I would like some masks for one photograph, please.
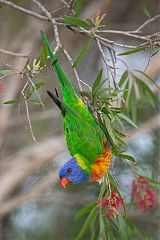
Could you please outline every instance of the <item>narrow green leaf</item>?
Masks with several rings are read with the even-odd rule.
[[[110,122],[113,122],[115,118],[115,114],[116,115],[114,111],[113,111],[108,107],[104,107],[100,110],[108,116],[110,116],[111,120],[110,118]]]
[[[0,75],[6,76],[5,75],[18,74],[18,71],[14,70],[0,70]]]
[[[93,220],[92,218],[92,222],[90,224],[90,231],[91,233],[90,240],[95,240],[95,238],[97,231],[97,226],[98,228],[96,221],[96,216]]]
[[[143,11],[145,15],[149,18],[151,17],[151,15],[149,11],[145,2],[143,4]]]
[[[81,10],[83,6],[84,0],[77,0],[76,3],[75,12],[75,16],[79,17],[79,16],[81,12]]]
[[[144,233],[145,232],[142,233],[135,225],[132,221],[131,219],[127,218],[126,221],[128,228],[130,228],[133,234],[134,232],[139,238],[137,239],[145,240],[149,240],[151,239],[147,237]]]
[[[117,145],[116,140],[114,134],[113,129],[111,125],[111,123],[109,118],[106,114],[104,117],[106,124],[107,129],[110,136],[110,137],[116,146],[116,143]]]
[[[122,108],[120,108],[112,107],[111,110],[115,112],[122,112]]]
[[[148,88],[147,84],[144,83],[144,82],[140,83],[144,86],[145,92],[146,93],[148,102],[154,107],[156,106],[156,97],[149,87]]]
[[[29,101],[36,105],[42,105],[42,104],[39,100],[33,99],[29,99]]]
[[[109,218],[105,218],[106,227],[107,231],[106,229],[107,236],[107,240],[116,240],[114,236],[112,231],[114,231],[110,229],[112,229],[110,223],[111,222],[107,219]],[[114,225],[114,223],[112,220],[111,223],[113,223]],[[114,226],[115,228],[115,225]],[[117,228],[116,229],[117,231]]]
[[[129,85],[129,81],[127,81],[125,86],[124,89],[123,94],[123,98],[126,102],[128,96],[129,90],[128,92]]]
[[[78,91],[78,93],[82,96],[89,98],[91,98],[91,97],[90,93],[89,93],[85,91]]]
[[[32,96],[33,92],[34,92],[39,89],[45,85],[45,82],[37,82],[39,83],[35,83],[35,86],[31,86],[27,92],[26,94],[26,98],[28,99]]]
[[[24,71],[24,69],[28,70],[28,66],[30,69],[29,63],[30,59],[28,58],[23,68]]]
[[[128,102],[128,109],[131,114],[131,116],[134,122],[135,120],[136,122],[137,116],[137,107],[138,109],[137,101],[136,97],[134,83],[131,88],[129,97]]]
[[[119,83],[119,87],[122,88],[122,87],[126,81],[128,77],[128,70],[126,70],[122,75],[120,80]]]
[[[40,59],[41,57],[40,63],[42,67],[46,64],[46,62],[48,54],[47,46],[45,45],[41,48]]]
[[[126,136],[127,135],[123,132],[122,132],[118,129],[114,127],[114,129],[118,135],[122,138],[125,138]]]
[[[117,135],[115,135],[116,140],[121,144],[127,146],[127,144]]]
[[[146,84],[140,79],[135,76],[134,77],[139,87],[139,90],[142,95],[141,95],[144,102],[149,102],[154,108],[156,105],[156,99],[154,94],[148,86],[147,84]]]
[[[117,215],[119,226],[119,230],[121,238],[121,240],[128,240],[127,228],[125,220],[123,216],[119,213],[118,212],[118,217]]]
[[[111,93],[106,96],[107,99],[111,99],[117,96],[120,91],[118,90],[115,91]]]
[[[107,183],[106,182],[106,176],[104,176],[104,180],[102,184],[101,190],[98,197],[99,198],[103,197],[103,196],[105,192]]]
[[[144,72],[139,70],[135,70],[135,71],[140,73],[149,80],[160,90],[160,86],[155,82],[156,81],[152,79],[149,75]]]
[[[94,93],[93,95],[99,95],[99,93],[98,93],[100,90],[103,90],[101,88],[103,85],[108,79],[101,80],[101,82],[98,84],[98,86],[95,88]],[[104,88],[103,89],[104,89]]]
[[[96,207],[92,209],[85,222],[80,231],[78,235],[75,239],[75,240],[79,240],[82,239],[83,236],[87,230],[90,224],[96,217],[96,209],[97,211]]]
[[[151,181],[153,182],[149,182],[149,184],[150,186],[159,190],[160,188],[160,183],[155,182]]]
[[[146,94],[148,102],[152,105],[152,107],[156,108],[154,107],[156,107],[156,102],[155,97],[151,91],[146,91]]]
[[[103,88],[97,91],[98,96],[99,95],[104,94],[102,93],[113,91],[115,89],[113,88]]]
[[[118,54],[120,56],[128,55],[133,54],[139,52],[143,50],[145,50],[145,48],[144,47],[140,47],[138,48],[137,48],[130,50],[129,51]]]
[[[20,102],[22,100],[20,99],[14,99],[12,100],[6,101],[2,104],[16,104]]]
[[[88,22],[73,16],[66,16],[63,18],[63,22],[70,25],[81,27],[85,29],[90,29],[90,24],[89,26]]]
[[[101,81],[103,72],[103,69],[100,69],[100,71],[98,73],[95,81],[92,88],[92,89],[93,94],[95,90],[99,85]]]
[[[99,240],[102,239],[103,240],[104,239],[105,231],[105,224],[104,219],[102,214],[102,210],[100,208],[99,219],[100,230],[99,233],[99,239],[98,237]]]
[[[114,155],[115,155],[122,158],[126,159],[135,163],[137,161],[134,159],[135,158],[129,155],[123,154],[114,153]]]
[[[107,138],[107,140],[108,138],[110,142],[113,150],[118,152],[119,151],[118,147],[114,142],[110,136],[110,135],[106,126],[106,123],[104,126],[104,123],[103,123],[101,118],[99,114],[97,114],[99,125],[101,129],[102,129],[105,134]]]
[[[122,113],[117,113],[118,116],[123,119],[129,123],[133,126],[137,128],[137,125],[128,117],[124,114]]]
[[[87,213],[92,209],[97,206],[97,202],[93,202],[95,203],[92,203],[83,207],[84,208],[80,209],[80,211],[75,215],[74,220],[75,221],[79,220],[81,217]]]
[[[90,40],[86,42],[84,46],[78,55],[72,66],[74,68],[76,68],[79,63],[85,55],[89,49],[91,44],[92,39],[90,39]]]
[[[125,132],[125,128],[121,118],[119,118],[119,117],[116,113],[115,117],[117,121],[123,132]]]
[[[143,86],[141,83],[141,80],[137,78],[135,78],[137,77],[133,75],[134,78],[138,87],[139,92],[140,96],[140,98],[142,105],[146,102],[146,98]],[[138,107],[140,108],[140,104]]]

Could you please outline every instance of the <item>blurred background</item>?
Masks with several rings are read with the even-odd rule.
[[[3,105],[4,101],[18,98],[26,80],[16,76],[7,77],[0,86],[0,184],[0,239],[5,240],[72,240],[79,231],[85,218],[77,222],[73,221],[74,216],[82,206],[97,200],[99,189],[98,183],[70,187],[63,190],[58,181],[58,170],[70,157],[64,138],[60,112],[50,100],[46,93],[47,89],[54,90],[55,86],[60,91],[53,70],[48,66],[34,81],[45,81],[45,88],[39,91],[45,105],[45,109],[38,105],[29,104],[30,117],[32,122],[33,131],[38,143],[34,142],[30,133],[24,126],[28,126],[26,111],[23,102],[18,111],[18,105]],[[26,54],[30,54],[34,57],[39,54],[39,49],[42,44],[40,33],[41,29],[46,33],[50,41],[53,41],[53,31],[50,24],[1,5],[0,12],[0,48]],[[129,153],[133,155],[142,166],[148,169],[148,175],[157,180],[159,170],[160,144],[159,131],[160,123],[158,103],[155,109],[146,104],[138,114],[138,129],[128,128]],[[92,17],[98,9],[107,14],[105,21],[106,29],[125,30],[134,30],[147,19],[143,7],[143,1],[121,0],[86,0],[82,9],[81,18],[87,19]],[[158,210],[142,213],[135,206],[127,210],[134,223],[151,239],[158,240],[160,235],[159,228],[159,215]],[[160,56],[156,55],[149,60],[149,53],[140,53],[122,57],[127,63],[131,69],[138,69],[143,71],[147,68],[146,73],[158,83],[160,79]],[[78,67],[78,72],[82,80],[92,86],[99,68],[104,66],[96,45],[87,54]],[[133,177],[124,160],[116,159],[112,170],[122,193],[129,204]],[[74,59],[82,47],[86,39],[83,35],[77,34],[66,28],[60,26],[60,33],[61,41]],[[12,65],[20,70],[25,66],[27,59],[8,55],[0,52],[0,69],[8,69],[7,64]],[[145,1],[152,17],[160,11],[160,0],[149,0]],[[41,1],[50,12],[62,6],[64,1],[52,0]],[[72,70],[66,59],[62,57],[61,62],[74,84],[75,88],[78,88]],[[122,43],[127,43],[131,45],[138,43],[132,39],[113,35],[109,38]],[[145,28],[145,33],[149,34],[159,31],[160,22],[156,21]],[[39,12],[37,8],[27,0],[19,1],[15,2],[26,8]],[[124,66],[118,62],[117,76],[120,77],[124,70]],[[64,14],[64,9],[54,14],[56,18]],[[126,50],[115,48],[117,54]],[[20,112],[21,122],[18,116]],[[85,239],[89,239],[86,234]]]

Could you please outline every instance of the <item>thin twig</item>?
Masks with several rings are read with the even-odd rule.
[[[80,80],[78,73],[76,69],[77,68],[73,68],[73,71],[77,80],[78,85],[81,92],[83,90],[80,82],[83,80]],[[73,66],[73,61],[71,57],[66,49],[63,49],[63,51],[65,55],[69,62],[70,62],[71,66]]]
[[[146,26],[157,19],[160,18],[160,14],[157,15],[151,18],[146,21],[139,27],[134,31],[137,32],[141,30]]]
[[[31,121],[30,116],[28,105],[27,99],[24,93],[25,90],[28,84],[28,80],[27,82],[23,88],[21,92],[21,93],[23,96],[26,108],[27,117],[29,126],[30,132],[34,141],[38,144],[38,143],[34,135]]]
[[[61,6],[63,7],[60,7],[57,9],[50,12],[50,14],[54,14],[64,9],[65,7],[66,6]]]
[[[59,19],[55,18],[53,18],[50,12],[37,0],[30,0],[34,3],[35,3],[45,16],[39,14],[19,6],[9,1],[4,0],[0,0],[0,4],[1,3],[7,6],[22,12],[34,17],[39,18],[37,19],[48,21],[52,23],[54,28],[54,32],[58,48],[61,46],[59,38],[58,30],[57,26],[60,25],[64,26],[68,28],[68,26],[62,22],[59,22]],[[160,13],[154,17],[150,19],[145,22],[138,28],[134,31],[126,31],[108,30],[98,30],[97,33],[107,33],[123,35],[127,36],[141,40],[145,40],[145,42],[140,45],[141,46],[139,47],[148,45],[148,43],[149,39],[154,35],[141,36],[137,34],[139,34],[141,29],[142,29],[147,25],[154,21],[160,17]],[[103,44],[106,43],[124,48],[135,48],[138,46],[132,46],[118,43],[107,38],[105,38],[96,34],[94,36],[100,40],[103,41]],[[91,31],[86,30],[82,28],[81,27],[78,31],[74,31],[77,32],[82,33],[88,35],[90,38],[91,32]],[[61,0],[62,3],[74,13],[74,11],[70,6],[65,0]]]
[[[95,33],[95,38],[98,38],[96,39],[101,40],[112,45],[118,46],[119,47],[132,49],[137,47],[137,46],[122,44],[118,43],[114,41],[107,39],[96,34]]]
[[[30,0],[37,5],[37,6],[44,14],[49,20],[51,23],[52,23],[55,37],[55,40],[58,47],[62,46],[61,45],[59,36],[57,24],[55,20],[49,12],[39,1],[35,0]]]
[[[48,119],[53,118],[51,119],[55,118],[59,119],[57,118],[60,117],[60,112],[57,111],[53,109],[51,109],[47,110],[38,112],[31,112],[30,115],[33,123],[33,121],[39,121]],[[18,125],[26,123],[27,119],[25,118],[27,117],[26,114],[20,114],[20,117],[16,118],[18,117],[12,117],[12,121],[10,121],[9,126],[10,127],[18,126]],[[18,121],[20,118],[21,122]]]
[[[103,50],[99,40],[97,38],[96,42],[97,40],[97,44],[99,49],[102,56],[102,58],[105,64],[107,69],[108,75],[109,77],[109,71],[111,75],[114,80],[114,77],[111,69],[112,69],[116,66],[111,66],[108,64],[106,56]]]
[[[39,94],[33,81],[32,80],[32,79],[29,75],[28,73],[24,74],[27,76],[28,80],[31,84],[32,85],[37,96],[39,100],[39,101],[43,108],[45,107],[44,103],[43,103]]]
[[[143,40],[147,40],[145,41],[149,40],[149,36],[148,35],[146,36],[142,36],[134,34],[134,32],[132,33],[123,31],[113,30],[98,30],[97,33],[105,33],[122,35],[138,39]]]
[[[24,8],[19,6],[18,5],[13,3],[9,1],[4,0],[0,0],[0,4],[1,3],[7,6],[17,10],[26,14],[37,18],[41,20],[47,20],[47,21],[49,20],[48,17],[41,15],[37,13]]]
[[[81,83],[87,87],[88,87],[88,88],[91,92],[92,89],[88,84],[81,80],[80,81]]]
[[[114,53],[109,47],[108,50],[110,52],[111,60],[112,58],[113,68],[112,66],[114,73],[112,73],[112,71],[109,65],[108,64],[106,57],[101,45],[99,40],[97,38],[96,41],[97,39],[97,44],[102,56],[104,62],[107,68],[107,69],[110,73],[112,77],[113,81],[113,82],[115,89],[120,90],[120,89],[116,81],[116,70],[115,63],[116,57],[115,59]],[[119,94],[121,98],[123,103],[126,105],[125,101],[121,95],[120,92]]]
[[[61,1],[64,5],[66,7],[70,10],[71,10],[74,15],[75,13],[75,12],[73,8],[71,8],[70,4],[68,4],[65,0],[61,0]]]
[[[16,67],[13,65],[3,62],[0,63],[1,64],[12,69],[12,70],[16,70],[18,72],[14,74],[16,74],[20,73],[20,70]]]
[[[29,130],[27,125],[22,121],[21,114],[21,100],[18,105],[18,117],[19,121],[23,126],[26,130]],[[20,100],[22,97],[22,91],[26,91],[25,90],[28,85],[28,81],[27,81],[24,86],[22,90],[21,91],[20,96]]]
[[[4,78],[9,77],[9,76],[19,74],[17,73],[10,73],[12,74],[1,76],[0,79],[0,84],[2,84],[2,83],[4,79]]]
[[[106,180],[107,180],[108,189],[110,194],[111,194],[111,187],[109,178],[108,173],[106,174],[107,178]]]
[[[107,59],[105,55],[99,40],[97,39],[96,39],[98,47],[99,50],[101,54],[105,64],[107,68],[114,68],[108,64]]]
[[[18,57],[28,58],[30,55],[29,54],[17,53],[13,52],[0,48],[0,52],[5,54],[13,56]]]
[[[100,45],[100,40],[96,39],[97,43],[97,45],[102,56],[104,62],[106,66],[108,78],[109,84],[109,88],[111,85],[110,78],[109,77],[109,73],[111,73],[110,65],[108,64],[107,59],[102,48],[101,43]]]

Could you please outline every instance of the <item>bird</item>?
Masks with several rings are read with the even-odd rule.
[[[45,34],[41,30],[41,36],[44,42],[48,52],[54,70],[58,79],[62,93],[63,100],[58,99],[60,98],[49,91],[47,91],[48,94],[53,101],[58,107],[61,111],[62,117],[62,121],[64,129],[64,134],[69,151],[71,155],[71,159],[69,159],[59,171],[59,177],[61,186],[65,187],[72,184],[81,184],[87,182],[94,182],[100,179],[104,176],[108,169],[110,164],[111,158],[111,148],[109,142],[106,137],[102,130],[97,123],[85,104],[84,104],[82,100],[77,94],[69,78],[61,66],[58,60],[55,56],[51,48],[47,38]]]

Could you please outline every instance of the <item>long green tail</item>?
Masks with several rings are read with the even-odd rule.
[[[55,57],[55,56],[52,51],[47,38],[45,34],[41,31],[41,35],[43,40],[45,43],[46,47],[47,47],[50,58],[51,58],[52,64],[56,73],[58,79],[60,83],[60,85],[62,92],[63,97],[65,102],[68,104],[72,103],[72,105],[74,101],[77,102],[78,98],[77,94],[76,94],[72,85],[69,79],[69,78],[60,65],[58,61]]]

